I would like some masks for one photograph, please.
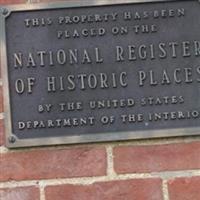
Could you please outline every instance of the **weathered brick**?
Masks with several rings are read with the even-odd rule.
[[[145,146],[123,146],[114,148],[114,167],[117,173],[152,172],[169,171],[199,169],[200,167],[200,142],[193,142],[191,143],[186,143],[161,145]]]
[[[4,144],[5,142],[5,138],[4,125],[4,121],[2,120],[0,120],[0,146]]]
[[[98,176],[106,174],[106,152],[104,148],[92,147],[84,147],[82,148],[77,148],[57,150],[41,150],[26,152],[15,152],[2,154],[0,161],[0,171],[3,173],[0,173],[0,180],[4,181],[13,180],[22,180],[49,179],[60,178],[92,176]]]
[[[24,0],[0,0],[0,5],[3,4],[1,5],[8,4],[16,4],[25,3],[28,1]]]
[[[17,187],[19,188],[0,189],[0,199],[3,200],[38,200],[40,199],[39,194],[39,189],[35,187]]]
[[[200,200],[200,177],[193,177],[191,178],[179,178],[172,180],[171,179],[168,183],[169,193],[170,200]]]
[[[51,186],[47,187],[45,191],[46,196],[46,200],[67,200],[65,199],[72,200],[162,200],[161,180],[157,179],[136,179],[134,180],[115,181],[107,182],[97,183],[89,185],[71,185]]]

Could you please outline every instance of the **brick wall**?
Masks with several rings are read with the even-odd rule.
[[[36,148],[13,150],[8,150],[5,146],[5,138],[3,124],[4,116],[2,102],[2,81],[0,81],[0,155],[0,199],[3,200],[200,200],[200,136],[191,137],[164,139],[140,140],[136,141],[89,144]],[[29,0],[0,0],[0,4],[33,3],[39,1]],[[47,3],[47,0],[42,1]]]

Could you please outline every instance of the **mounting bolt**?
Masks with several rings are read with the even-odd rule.
[[[3,8],[2,10],[2,14],[5,15],[7,15],[9,12],[7,8]]]
[[[16,138],[14,136],[10,136],[8,139],[9,143],[15,143],[16,142]]]

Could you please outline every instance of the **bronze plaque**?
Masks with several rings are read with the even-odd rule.
[[[4,95],[7,141],[8,147],[15,147],[75,143],[121,140],[145,138],[196,135],[200,135],[200,4],[198,0],[176,1],[118,1],[109,1],[85,1],[54,4],[42,4],[18,6],[1,8],[1,64],[3,68],[4,86]]]

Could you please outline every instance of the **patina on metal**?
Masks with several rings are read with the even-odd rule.
[[[200,5],[198,0],[175,1],[177,0],[163,1],[159,0],[149,1],[138,0],[114,1],[88,1],[26,5],[2,7],[0,15],[0,34],[1,66],[3,66],[3,80],[7,146],[11,148],[30,146],[124,140],[133,139],[196,135],[200,135],[200,11]]]

